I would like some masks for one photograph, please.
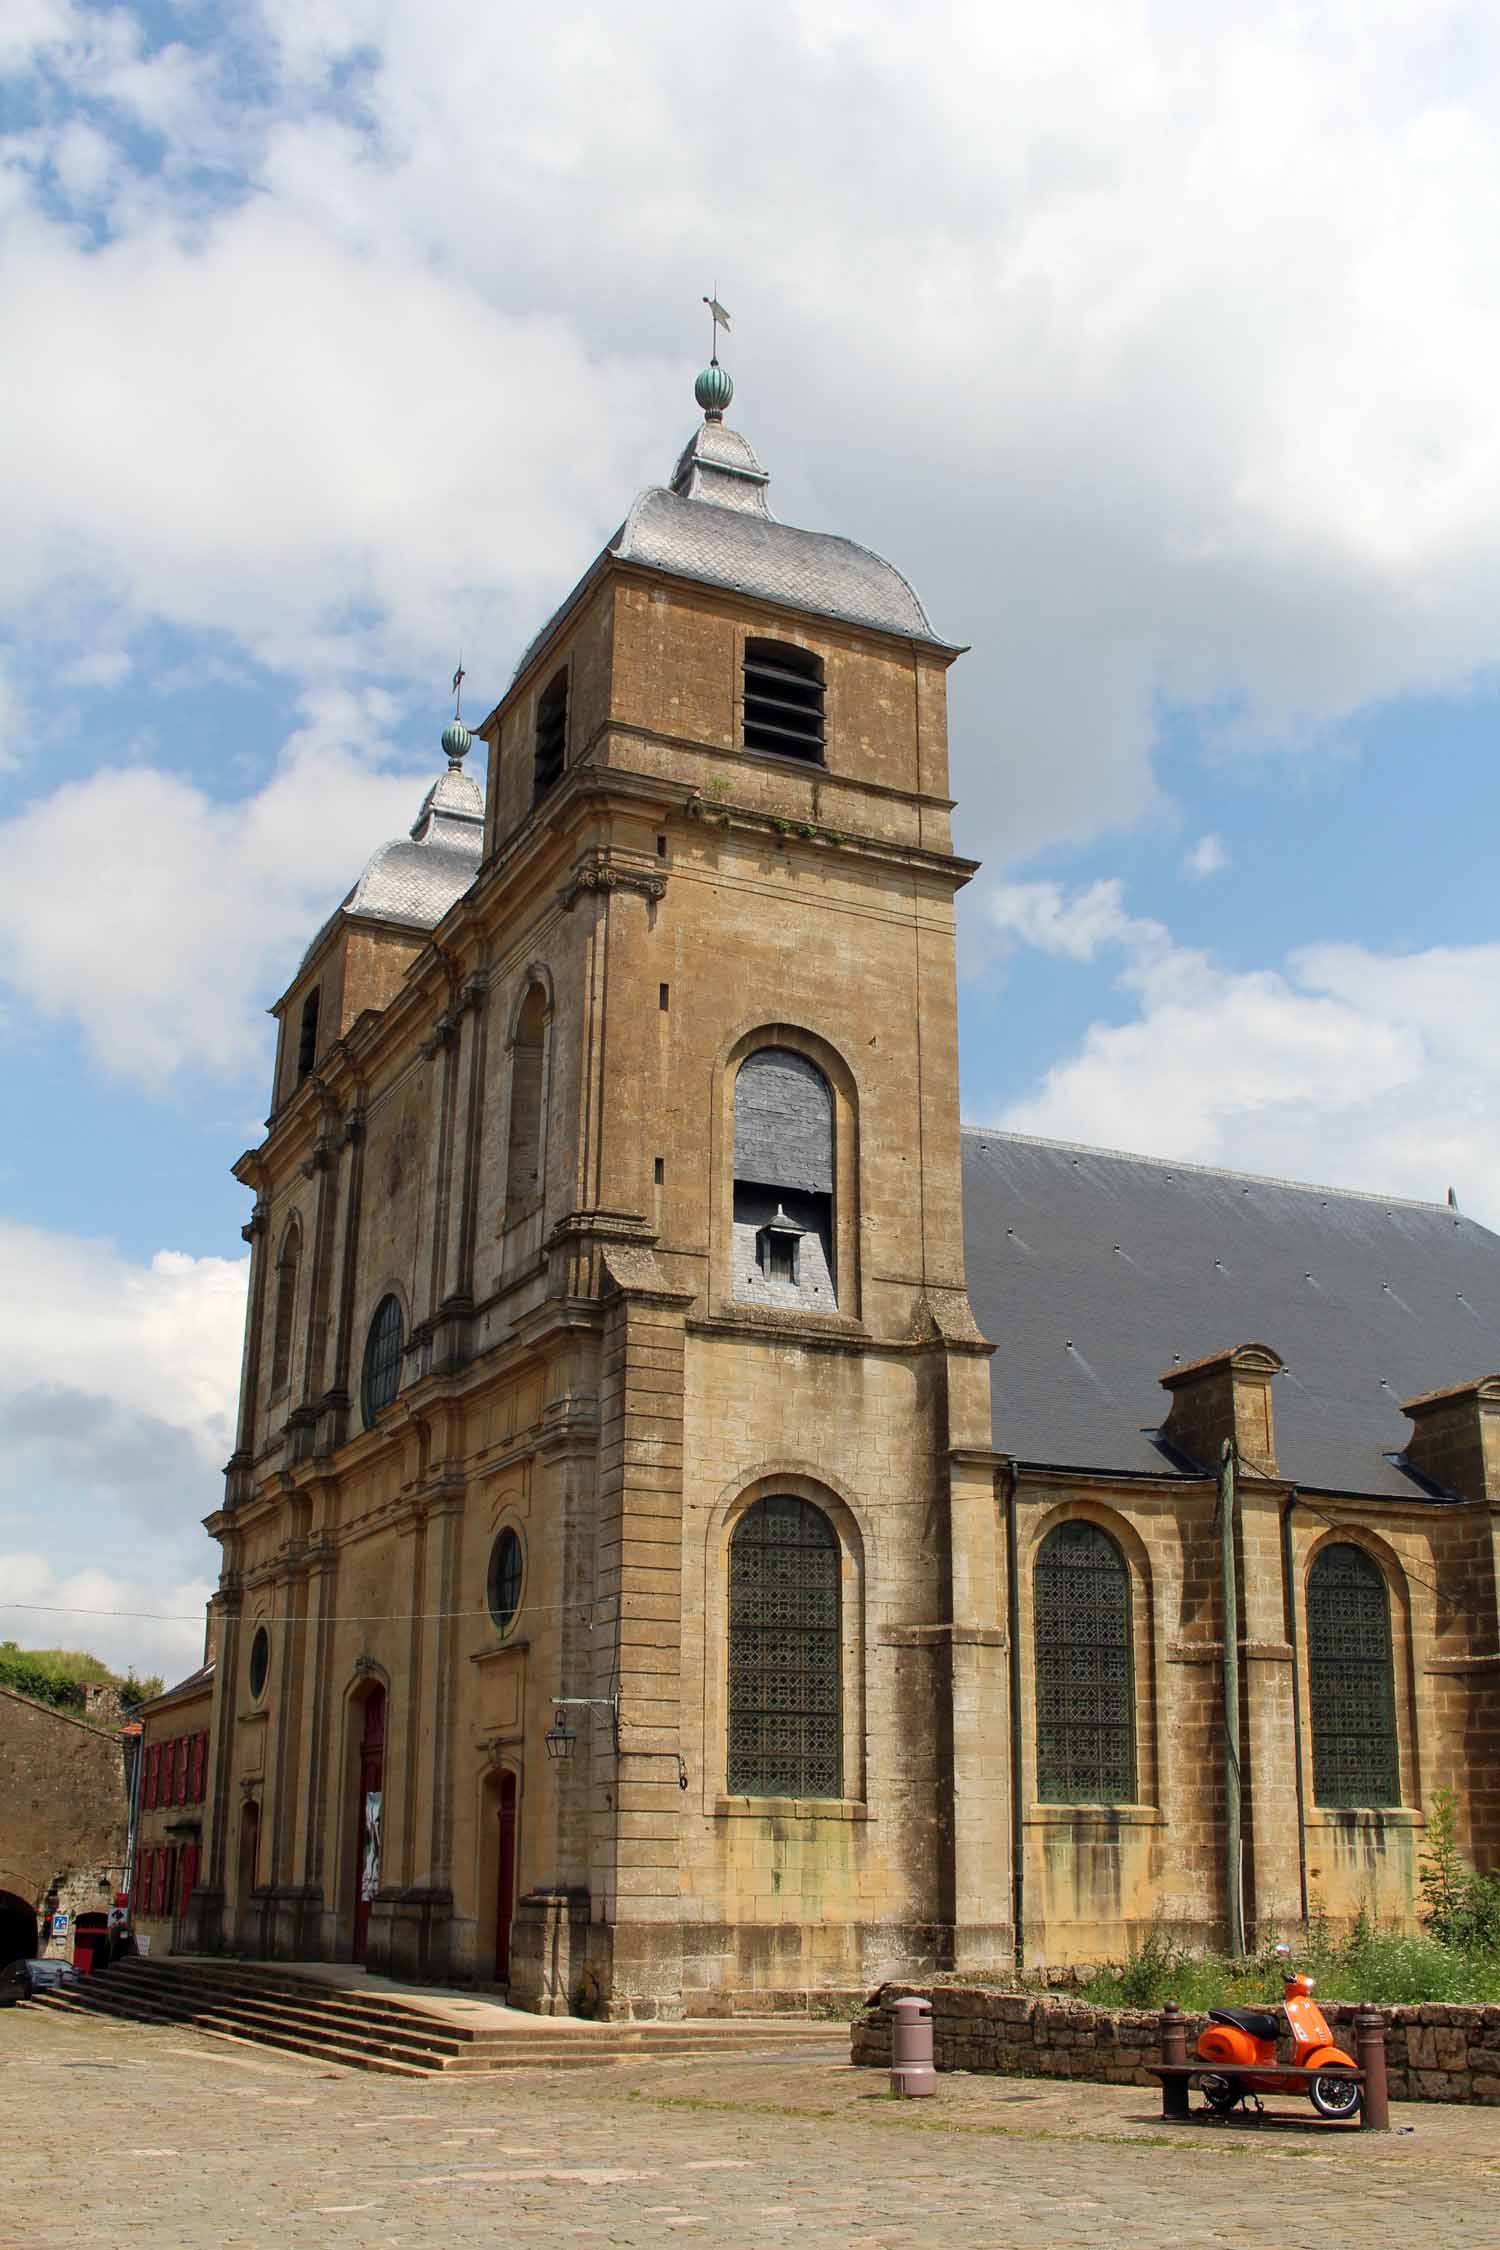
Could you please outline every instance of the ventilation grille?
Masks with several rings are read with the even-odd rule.
[[[821,664],[817,656],[789,644],[755,640],[747,642],[744,672],[744,743],[747,748],[822,762],[825,742],[824,689]]]

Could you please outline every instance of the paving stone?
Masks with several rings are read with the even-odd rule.
[[[288,2056],[225,2072],[226,2044],[193,2033],[22,2008],[0,2013],[0,2086],[10,2115],[27,2122],[7,2147],[4,2250],[172,2244],[175,2250],[435,2250],[506,2241],[642,2250],[677,2237],[764,2250],[849,2244],[868,2250],[941,2240],[947,2250],[1054,2250],[1160,2241],[1187,2250],[1243,2239],[1247,2193],[1270,2224],[1254,2240],[1275,2250],[1278,2214],[1310,2207],[1358,2209],[1361,2245],[1462,2241],[1472,2250],[1500,2245],[1493,2198],[1497,2158],[1493,2111],[1432,2103],[1398,2107],[1388,2137],[1325,2129],[1289,2104],[1277,2124],[1165,2128],[1142,2088],[968,2078],[945,2081],[932,2101],[892,2101],[879,2074],[821,2060],[647,2063],[392,2085]],[[78,2086],[88,2084],[88,2161],[79,2163]]]

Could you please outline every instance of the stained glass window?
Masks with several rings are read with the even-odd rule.
[[[1128,1570],[1119,1549],[1106,1533],[1089,1522],[1075,1521],[1061,1525],[1044,1540],[1035,1565],[1034,1592],[1038,1794],[1043,1803],[1129,1803],[1134,1797],[1134,1706],[1131,1649],[1131,1591]]]
[[[380,1411],[396,1397],[400,1383],[401,1361],[404,1342],[404,1322],[400,1304],[395,1295],[386,1295],[378,1305],[368,1334],[362,1370],[361,1399],[364,1427],[371,1427]]]
[[[728,1790],[735,1795],[837,1798],[842,1794],[842,1709],[840,1649],[840,1550],[831,1522],[818,1508],[796,1497],[778,1496],[754,1502],[737,1525],[730,1544]]]
[[[1325,1546],[1313,1563],[1307,1584],[1308,1641],[1315,1803],[1326,1808],[1392,1807],[1400,1803],[1389,1608],[1385,1582],[1376,1562],[1352,1543]]]

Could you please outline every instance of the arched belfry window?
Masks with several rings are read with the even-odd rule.
[[[830,1084],[812,1060],[790,1049],[767,1047],[756,1050],[741,1065],[735,1081],[733,1295],[751,1301],[832,1312],[838,1307],[834,1279],[834,1105]]]
[[[285,1230],[276,1268],[276,1290],[274,1320],[271,1387],[273,1395],[286,1387],[290,1380],[295,1314],[301,1252],[301,1231],[299,1223],[294,1217]]]
[[[568,714],[568,673],[565,669],[556,675],[540,695],[536,709],[534,752],[534,802],[554,786],[562,776],[566,761]]]
[[[545,1038],[548,1008],[547,995],[540,983],[531,985],[517,1017],[511,1045],[511,1079],[506,1193],[506,1216],[508,1224],[533,1208],[541,1191],[544,1128],[543,1103]]]
[[[1400,1803],[1389,1601],[1383,1574],[1370,1556],[1351,1542],[1326,1545],[1315,1558],[1307,1581],[1307,1628],[1315,1803],[1328,1808],[1391,1807]]]
[[[819,1508],[795,1496],[776,1496],[755,1501],[736,1525],[729,1550],[729,1663],[727,1788],[732,1795],[838,1798],[842,1793],[842,1739],[840,1551],[831,1522]]]
[[[823,763],[825,744],[824,676],[822,663],[814,653],[790,643],[756,638],[746,641],[744,663],[744,747]]]
[[[1074,1520],[1058,1526],[1041,1544],[1034,1570],[1035,1671],[1038,1797],[1042,1803],[1130,1803],[1134,1795],[1134,1706],[1131,1641],[1131,1588],[1127,1565],[1116,1543],[1095,1524]]]
[[[320,1006],[320,987],[314,987],[305,998],[300,1017],[297,1069],[298,1084],[310,1074],[317,1057],[319,1016]]]
[[[378,1304],[368,1332],[362,1368],[361,1389],[362,1418],[365,1429],[372,1427],[380,1411],[394,1400],[399,1390],[404,1339],[404,1319],[399,1299],[388,1293]]]

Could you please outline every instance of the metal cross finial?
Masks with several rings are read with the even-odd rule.
[[[455,719],[461,718],[461,684],[466,675],[461,660],[461,656],[453,677],[452,684],[452,690],[455,696]]]
[[[702,301],[710,308],[712,325],[711,344],[711,364],[717,365],[717,333],[720,326],[729,334],[731,330],[730,316],[717,298],[717,285],[715,281],[714,292],[711,296],[705,296]]]

